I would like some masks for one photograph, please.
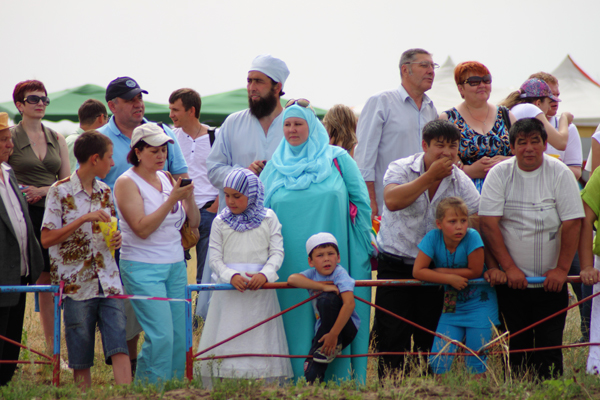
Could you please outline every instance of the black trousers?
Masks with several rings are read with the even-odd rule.
[[[19,297],[19,301],[15,306],[9,307],[0,307],[0,335],[8,338],[20,343],[21,339],[24,317],[26,302],[26,293],[20,293]],[[0,338],[0,360],[19,360],[20,347],[12,344]],[[0,366],[0,386],[6,385],[12,378],[18,364],[1,364]],[[27,279],[22,276],[22,284],[27,284]]]
[[[568,294],[567,288],[565,284],[561,292],[545,292],[543,288],[528,289],[522,290],[509,288],[505,285],[498,285],[496,288],[499,306],[500,316],[505,322],[506,327],[512,334],[568,306]],[[563,374],[563,359],[561,349],[540,351],[517,353],[510,353],[510,366],[513,373],[520,374],[526,369],[541,379],[551,379]],[[566,312],[549,320],[510,339],[510,350],[557,346],[562,345],[563,332],[566,319]]]
[[[343,304],[341,297],[334,293],[328,292],[324,292],[316,298],[317,309],[319,313],[321,324],[314,337],[309,354],[312,355],[324,344],[318,342],[323,336],[331,331],[338,317]],[[325,373],[329,364],[313,362],[312,358],[305,359],[305,377],[308,383],[312,383],[318,378],[320,382],[324,382]],[[342,343],[342,349],[346,348],[354,339],[357,333],[357,329],[350,318],[338,336],[338,344]]]
[[[430,330],[435,331],[442,311],[444,290],[442,286],[404,287],[399,286],[393,287],[379,286],[377,291],[375,304]],[[378,352],[402,352],[415,351],[430,352],[433,343],[434,336],[424,331],[381,311],[376,310],[374,329],[378,345]],[[414,279],[412,274],[413,266],[405,264],[400,258],[381,252],[378,258],[378,279]],[[378,369],[379,378],[383,378],[388,374],[403,369],[409,373],[411,365],[406,362],[407,356],[383,356],[379,358]],[[414,349],[411,348],[411,337],[414,342]]]

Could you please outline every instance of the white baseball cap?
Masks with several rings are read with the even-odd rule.
[[[161,146],[168,142],[173,143],[175,142],[170,136],[169,137],[161,127],[154,123],[145,123],[135,128],[132,135],[130,147],[132,148],[141,140],[153,147]]]

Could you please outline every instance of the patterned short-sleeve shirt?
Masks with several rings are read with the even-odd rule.
[[[53,284],[58,284],[61,280],[65,282],[64,294],[75,300],[85,300],[100,296],[100,285],[105,295],[123,293],[119,271],[115,261],[96,222],[85,222],[64,241],[49,248],[51,264],[51,276]],[[59,229],[73,222],[87,213],[102,210],[112,216],[116,216],[110,189],[106,184],[95,179],[91,196],[84,190],[76,171],[69,177],[55,183],[49,190],[46,201],[46,209],[42,227],[49,229]]]
[[[478,212],[480,195],[471,179],[460,168],[454,167],[451,174],[442,180],[434,196],[431,200],[427,190],[420,194],[410,206],[398,211],[391,211],[384,205],[380,230],[377,237],[378,246],[380,250],[395,255],[408,258],[416,258],[419,251],[417,246],[427,232],[435,228],[435,211],[440,201],[448,197],[461,197],[466,204],[470,215]],[[418,153],[412,156],[397,160],[390,164],[384,178],[384,186],[391,184],[401,185],[414,181],[426,173],[423,159],[425,153]]]

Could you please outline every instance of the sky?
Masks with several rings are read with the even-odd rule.
[[[176,89],[190,86],[205,96],[246,86],[247,73],[252,60],[258,54],[269,53],[286,61],[291,73],[284,88],[287,98],[308,98],[316,106],[327,108],[339,103],[358,107],[377,92],[398,87],[400,83],[398,64],[401,53],[408,48],[420,47],[432,52],[435,62],[442,64],[449,55],[455,63],[475,59],[485,64],[493,74],[494,84],[517,87],[532,73],[542,70],[550,72],[569,54],[593,78],[600,81],[600,25],[597,21],[600,10],[600,1],[539,1],[523,0],[489,1],[454,0],[406,1],[304,0],[300,1],[242,0],[174,0],[164,1],[120,0],[91,1],[79,0],[3,0],[0,30],[5,58],[1,68],[0,102],[11,101],[15,83],[28,79],[40,79],[53,92],[89,83],[105,86],[117,76],[132,76],[149,94],[145,97],[150,101],[167,104],[169,94]]]

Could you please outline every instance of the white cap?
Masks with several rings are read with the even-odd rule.
[[[154,123],[145,123],[135,128],[132,134],[131,142],[130,147],[132,148],[141,140],[153,147],[161,146],[168,142],[173,143],[175,142],[170,136],[169,137],[161,127]]]
[[[258,71],[263,73],[272,79],[276,82],[281,82],[282,86],[283,87],[290,73],[288,68],[286,64],[281,60],[277,58],[273,57],[269,54],[264,54],[256,57],[252,62],[251,69],[250,67],[249,71]]]
[[[336,238],[332,234],[325,232],[321,232],[311,236],[307,241],[306,246],[307,255],[311,255],[310,254],[314,248],[322,244],[329,243],[333,243],[337,246],[338,244]]]

